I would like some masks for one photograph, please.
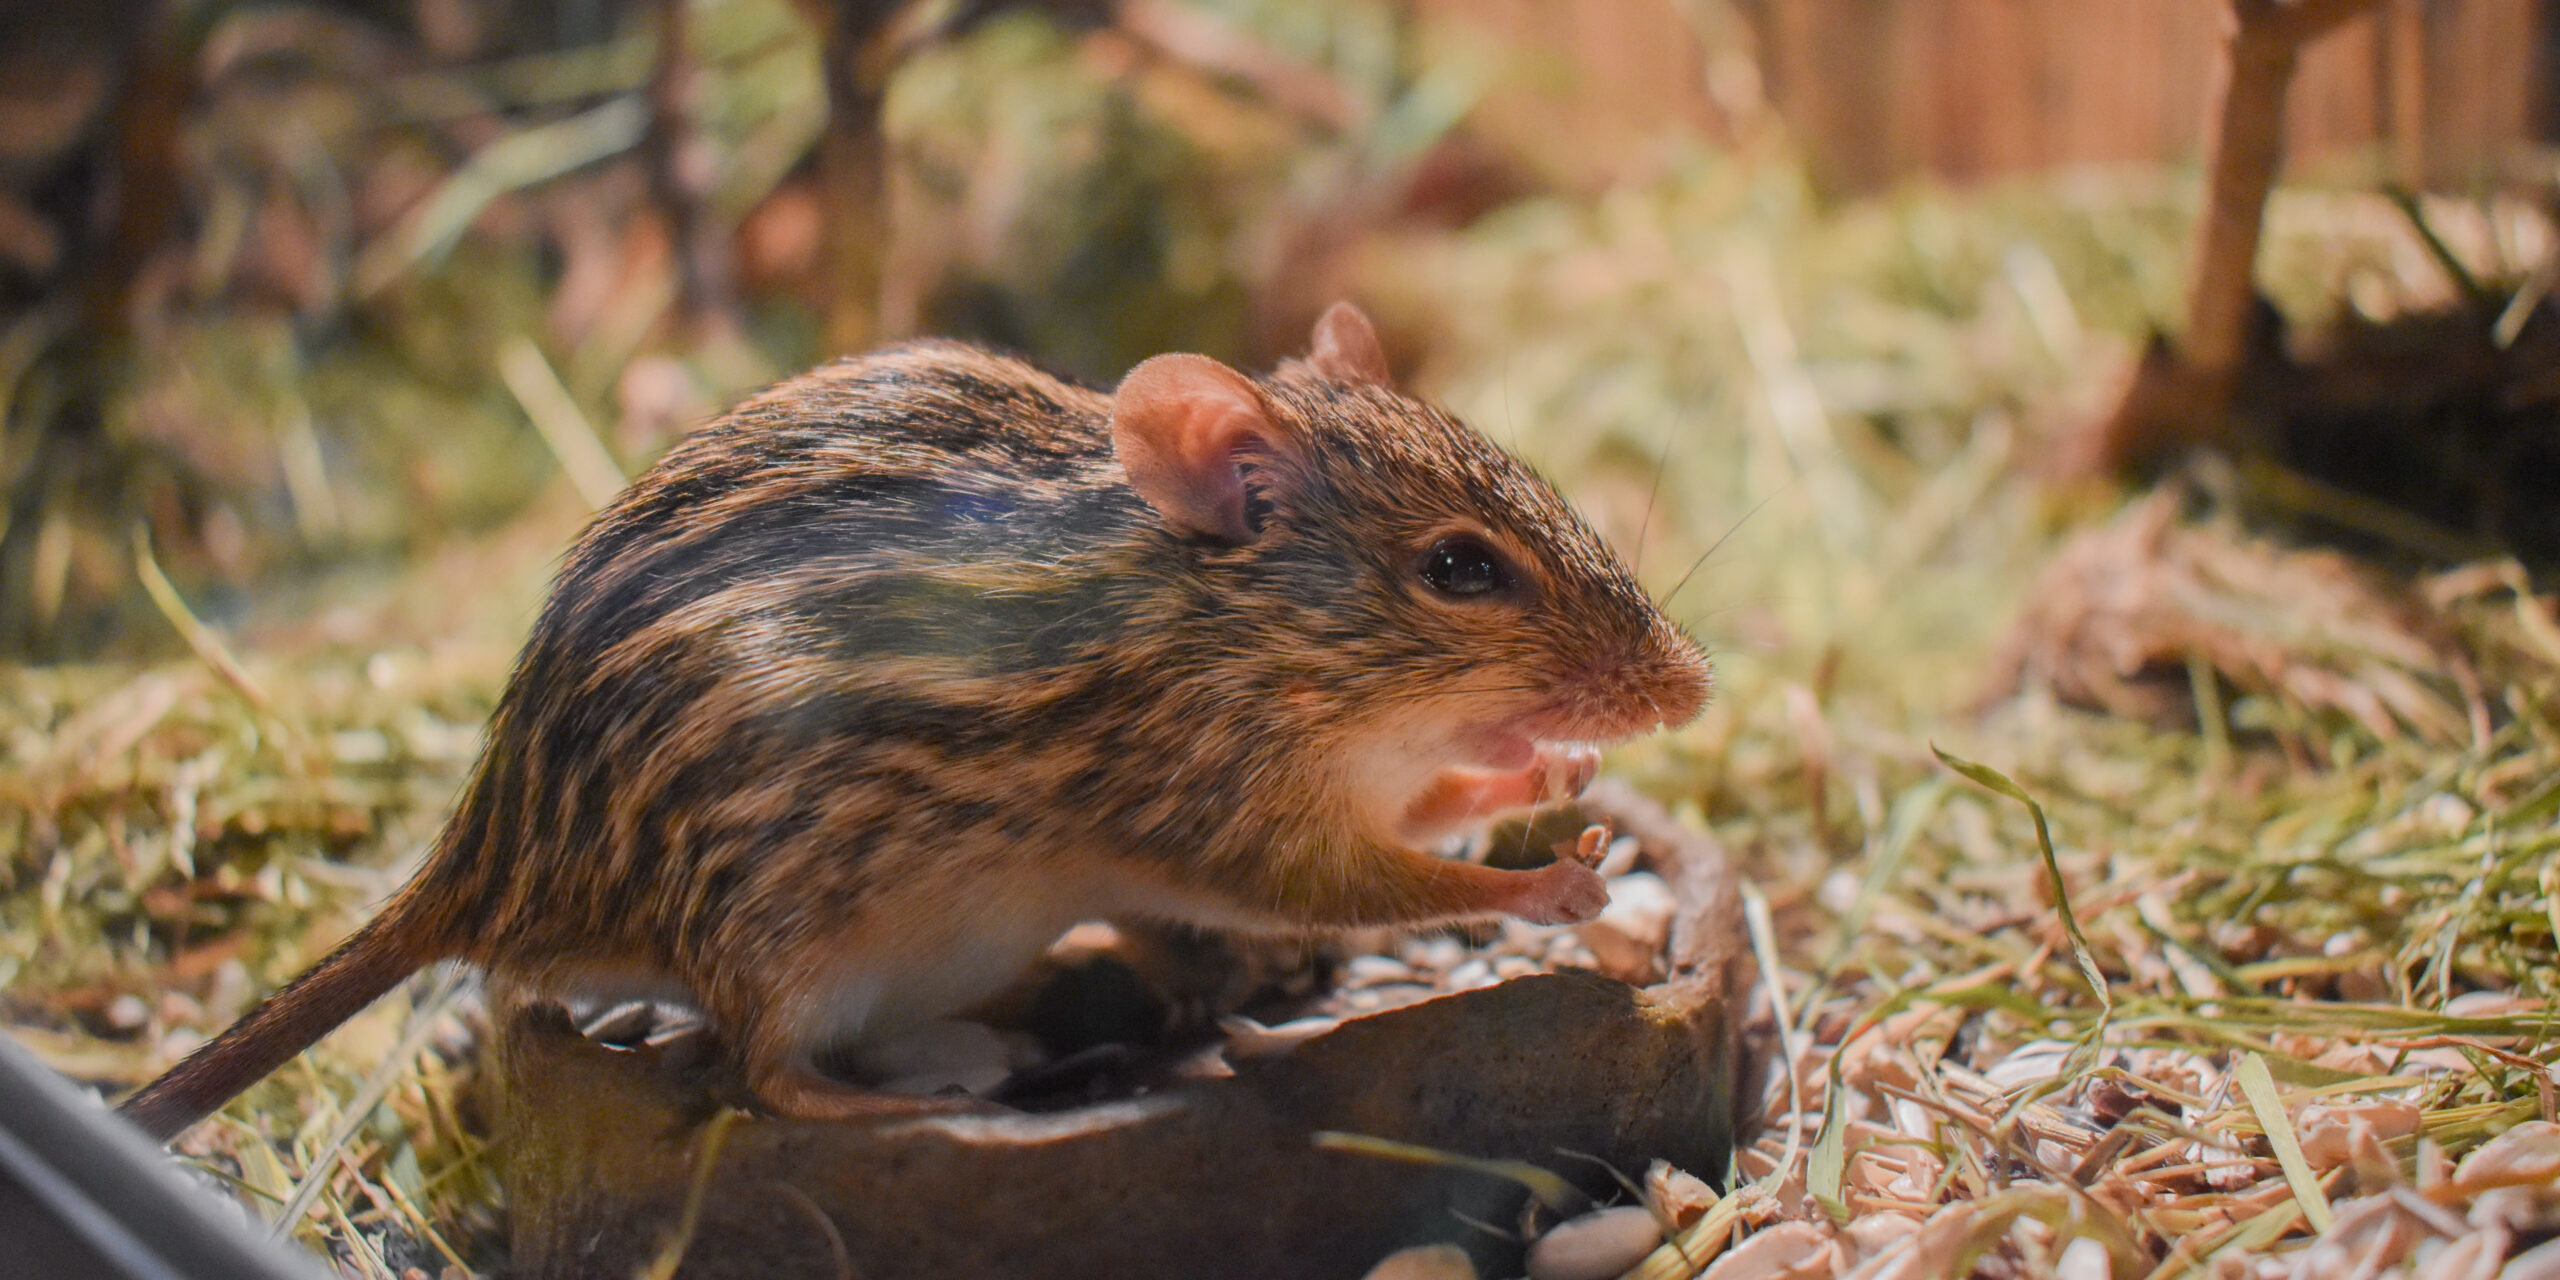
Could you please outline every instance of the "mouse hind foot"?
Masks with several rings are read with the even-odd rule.
[[[775,1115],[786,1119],[833,1122],[884,1122],[905,1119],[1005,1112],[1007,1108],[966,1093],[914,1095],[881,1092],[826,1074],[811,1061],[801,1060],[782,1065],[749,1066],[746,1083],[758,1103]]]

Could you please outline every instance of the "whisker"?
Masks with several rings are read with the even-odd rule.
[[[1727,540],[1771,501],[1775,495],[1764,498],[1734,524],[1697,558],[1682,576],[1657,604],[1657,608],[1667,609],[1671,601],[1689,582],[1710,557],[1725,544]]]
[[[1667,464],[1668,454],[1674,439],[1673,433],[1667,427],[1661,451],[1658,455],[1645,509],[1639,527],[1639,533],[1632,559],[1632,572],[1640,573],[1652,515]]]

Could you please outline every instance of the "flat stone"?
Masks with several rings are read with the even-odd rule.
[[[1235,1062],[1231,1078],[1174,1081],[1140,1097],[1040,1115],[1003,1110],[876,1121],[809,1122],[738,1113],[722,1123],[716,1169],[698,1180],[694,1166],[716,1117],[745,1097],[716,1054],[667,1059],[650,1049],[615,1051],[586,1041],[557,1011],[527,1010],[493,1030],[491,1077],[512,1243],[512,1273],[536,1280],[630,1277],[665,1248],[698,1182],[702,1202],[678,1275],[696,1280],[750,1277],[869,1277],[1181,1277],[1213,1280],[1359,1274],[1398,1249],[1445,1242],[1467,1250],[1483,1274],[1521,1274],[1521,1252],[1464,1221],[1516,1221],[1526,1195],[1515,1182],[1464,1169],[1317,1147],[1314,1134],[1331,1129],[1477,1157],[1533,1161],[1604,1197],[1616,1187],[1590,1158],[1633,1173],[1659,1158],[1688,1169],[1725,1169],[1733,1136],[1738,1058],[1725,1000],[1699,986],[1640,989],[1592,974],[1539,975],[1348,1021],[1281,1054]]]

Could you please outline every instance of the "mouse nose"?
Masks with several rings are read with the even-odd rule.
[[[1653,634],[1619,648],[1617,658],[1585,670],[1582,689],[1595,724],[1591,731],[1598,737],[1612,740],[1685,725],[1702,712],[1712,692],[1712,665],[1694,641],[1665,623]]]
[[[1700,715],[1712,693],[1713,673],[1711,661],[1695,643],[1674,633],[1669,644],[1659,645],[1652,678],[1647,681],[1646,696],[1659,711],[1663,728],[1675,728],[1685,725]]]

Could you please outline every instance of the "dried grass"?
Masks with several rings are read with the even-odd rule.
[[[295,663],[252,657],[234,680],[192,662],[142,668],[15,669],[0,680],[0,851],[0,1006],[15,1036],[67,1072],[116,1093],[140,1083],[319,954],[392,885],[428,835],[476,745],[503,656],[458,645],[470,658],[390,649],[367,658]],[[288,1204],[317,1207],[289,1215],[304,1237],[371,1275],[382,1259],[435,1268],[488,1253],[493,1180],[459,1099],[471,1073],[470,1032],[451,997],[429,994],[417,1010],[393,998],[184,1140],[178,1148],[272,1219]]]

